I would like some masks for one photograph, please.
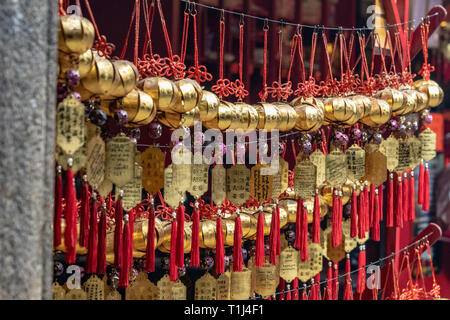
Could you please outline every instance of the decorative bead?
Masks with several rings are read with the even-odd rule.
[[[284,153],[285,151],[285,145],[284,143],[280,143],[279,146],[279,153],[280,155]]]
[[[231,259],[230,256],[224,256],[225,268],[227,268],[230,264]]]
[[[411,125],[411,129],[414,133],[415,132],[419,129],[419,126],[418,121],[413,121]]]
[[[127,123],[128,123],[128,115],[126,111],[124,110],[118,110],[114,115],[114,119],[119,125],[123,125]]]
[[[406,133],[407,129],[406,125],[402,124],[399,126],[399,130],[398,128],[399,133],[404,134]]]
[[[360,140],[362,138],[362,134],[361,130],[357,128],[353,128],[351,132],[352,134],[353,139],[356,140]]]
[[[80,94],[77,92],[73,91],[72,93],[75,98],[79,101],[81,102],[82,99]]]
[[[186,258],[185,256],[184,262],[185,266],[189,267],[191,263],[191,260],[189,256],[187,256]]]
[[[94,110],[89,113],[89,118],[92,124],[96,125],[97,126],[102,126],[106,123],[107,119],[107,116],[103,110],[97,109],[98,110]]]
[[[138,272],[135,268],[131,268],[130,271],[130,281],[132,282],[136,280],[138,273]]]
[[[57,261],[54,264],[54,274],[57,278],[58,277],[64,272],[64,266],[61,262]]]
[[[270,248],[269,244],[265,244],[264,249],[265,247],[265,255],[269,255],[270,249]]]
[[[73,69],[70,69],[66,71],[66,77],[67,85],[71,87],[74,87],[78,85],[80,80],[80,76],[78,71]]]
[[[162,133],[162,127],[160,123],[156,122],[152,122],[149,126],[148,130],[149,134],[149,136],[153,139],[158,139],[161,137]]]
[[[373,136],[373,142],[376,144],[381,144],[383,140],[383,138],[382,134],[378,133],[375,133]]]
[[[140,138],[140,129],[138,128],[134,129],[131,132],[132,139],[133,138],[137,140],[141,139]]]
[[[389,128],[393,131],[397,130],[399,126],[398,122],[396,121],[398,120],[392,119],[391,119],[388,124]]]
[[[425,117],[424,122],[427,124],[431,124],[433,120],[433,116],[430,114],[429,114]]]
[[[309,154],[312,150],[312,145],[310,141],[304,141],[302,147],[305,154]]]
[[[248,257],[248,253],[247,249],[243,248],[242,249],[242,254],[243,260],[246,260]]]
[[[186,267],[184,266],[180,268],[178,268],[178,277],[182,277],[186,275]]]
[[[161,259],[161,263],[162,269],[167,270],[169,270],[170,264],[170,258],[166,257],[162,257]]]

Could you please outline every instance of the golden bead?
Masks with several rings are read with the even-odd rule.
[[[158,110],[163,111],[168,111],[172,105],[176,102],[178,95],[178,89],[172,81],[168,79],[161,77],[150,77],[139,81],[136,86],[151,96]]]
[[[89,72],[85,77],[81,79],[81,84],[89,91],[95,94],[101,95],[105,95],[112,89],[115,82],[117,74],[114,67],[113,63],[109,60],[105,58],[96,57],[92,68]]]
[[[68,53],[76,53],[81,54],[85,52],[92,47],[94,42],[95,32],[93,24],[87,19],[76,15],[65,15],[63,16],[59,16],[58,31],[58,48],[62,51]]]
[[[112,89],[110,90],[105,98],[113,97],[111,98],[123,97],[125,96],[134,89],[137,83],[139,77],[139,73],[137,69],[134,64],[128,61],[124,60],[114,60],[113,64],[116,73],[115,82]]]
[[[220,102],[219,98],[213,92],[203,90],[202,98],[198,106],[200,114],[200,120],[203,121],[209,121],[217,117],[218,111],[218,109]]]
[[[443,101],[444,99],[444,93],[442,89],[436,82],[432,80],[428,80],[428,81],[422,79],[415,82],[414,83],[414,88],[419,91],[424,93],[427,94],[429,100],[428,102],[428,106],[431,107],[436,107],[440,105]]]

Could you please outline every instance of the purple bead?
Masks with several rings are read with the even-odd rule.
[[[149,126],[148,133],[149,131],[149,136],[153,139],[158,139],[161,137],[162,133],[162,127],[160,123],[156,122],[152,122]]]
[[[81,98],[82,99],[80,94],[77,92],[73,91],[72,93],[77,100],[81,102]]]
[[[270,248],[269,244],[265,244],[264,249],[265,247],[265,255],[269,255],[270,249]]]
[[[178,276],[181,277],[185,276],[186,274],[186,268],[184,265],[182,268],[178,268]]]
[[[427,124],[431,124],[433,120],[433,116],[430,114],[426,116],[424,120],[425,123]]]
[[[381,144],[383,140],[383,136],[379,133],[377,133],[373,135],[373,139],[374,143],[379,144]]]
[[[67,94],[68,93],[59,93],[58,95],[57,93],[57,98],[58,102],[60,102],[66,98]]]
[[[138,127],[137,129],[133,129],[131,132],[132,139],[133,138],[137,140],[141,139],[140,138],[140,130]]]
[[[78,71],[73,69],[70,69],[66,71],[66,79],[68,86],[73,87],[74,87],[78,85],[80,80],[80,76]]]
[[[187,256],[186,258],[185,256],[184,262],[185,266],[189,267],[191,263],[191,260],[189,256]]]
[[[248,253],[246,249],[244,248],[242,248],[242,254],[243,260],[246,260],[248,257]]]
[[[312,150],[312,146],[311,142],[307,141],[305,141],[302,146],[303,148],[303,150],[305,154],[309,154]]]
[[[287,240],[291,242],[295,240],[295,232],[291,230],[289,230],[286,232],[286,236]]]
[[[54,264],[54,273],[56,277],[60,276],[64,271],[64,266],[61,262],[57,261]]]
[[[363,142],[367,142],[369,139],[369,134],[365,131],[362,132],[362,136],[361,138]]]
[[[411,125],[411,130],[414,132],[418,130],[419,129],[419,125],[417,121],[413,121]]]
[[[399,126],[397,120],[393,119],[392,118],[389,122],[389,125],[390,129],[394,131],[398,129]]]
[[[137,143],[137,139],[133,137],[130,137],[130,142],[131,142],[135,144]]]
[[[357,140],[361,139],[362,135],[361,130],[356,128],[355,127],[352,131],[352,134],[355,140]]]
[[[206,257],[206,259],[205,259],[207,267],[210,268],[214,265],[214,259],[211,257]]]
[[[399,127],[398,131],[402,134],[405,134],[407,130],[407,127],[403,124],[402,123]]]
[[[224,256],[225,268],[227,268],[230,264],[231,259],[230,258],[229,256]]]
[[[118,110],[114,115],[114,119],[119,125],[123,125],[127,123],[128,123],[128,116],[126,111],[124,110]]]
[[[97,109],[98,110],[94,110],[89,113],[89,118],[91,122],[92,123],[97,126],[102,126],[106,123],[107,117],[107,116],[103,110]]]
[[[57,88],[57,92],[60,93],[65,93],[67,92],[67,88],[66,84],[62,83],[58,83]]]
[[[164,258],[161,258],[161,264],[163,269],[165,270],[169,270],[170,264],[170,258],[166,257],[162,257]]]

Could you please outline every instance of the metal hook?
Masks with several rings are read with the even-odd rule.
[[[190,12],[191,10],[191,15],[193,15],[193,16],[197,14],[196,4],[193,0],[193,2],[191,2],[191,7]]]
[[[190,4],[191,6],[190,0],[186,0],[184,13],[189,14],[191,13],[191,9]]]
[[[223,9],[221,9],[220,21],[224,21],[225,19],[225,10]]]
[[[302,32],[302,26],[299,24],[298,23],[296,30],[296,34],[300,36]]]
[[[269,21],[266,17],[266,19],[264,19],[264,23],[263,30],[269,30]]]
[[[239,25],[242,26],[244,25],[244,14],[242,13],[241,12]]]

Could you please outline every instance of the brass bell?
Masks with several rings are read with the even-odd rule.
[[[77,69],[79,73],[80,78],[85,77],[87,73],[91,70],[94,60],[94,55],[92,50],[88,49],[87,51],[81,54],[76,58],[71,54],[67,54],[61,51],[58,52],[58,63],[59,69],[58,74],[61,79],[65,77],[65,72],[70,69]]]
[[[297,119],[295,129],[303,133],[307,133],[316,131],[322,126],[324,119],[324,113],[320,108],[315,105],[306,102],[299,105],[295,105],[294,108],[297,114]]]
[[[188,112],[180,114],[179,113],[171,112],[165,112],[163,116],[162,116],[169,125],[167,125],[171,128],[176,129],[184,125],[184,126],[191,127],[194,125],[195,121],[199,121],[199,112],[198,108],[194,108]]]
[[[274,103],[275,107],[278,109],[280,116],[280,121],[279,130],[285,132],[292,130],[295,126],[297,121],[298,116],[294,108],[287,104],[282,102],[276,102],[278,103]]]
[[[58,31],[58,49],[64,52],[69,53],[76,53],[81,54],[85,52],[92,47],[94,42],[95,32],[93,24],[87,19],[76,15],[65,15],[63,16],[59,16]]]
[[[213,119],[217,116],[218,112],[218,109],[220,102],[219,98],[213,93],[209,91],[204,90],[202,94],[202,98],[198,106],[198,107],[200,114],[200,120],[203,121],[209,121]]]
[[[150,77],[139,81],[137,84],[137,88],[141,89],[152,97],[155,104],[158,110],[163,111],[168,111],[172,105],[177,100],[178,94],[178,89],[171,80],[161,77]]]
[[[358,113],[359,112],[361,112],[360,119],[365,117],[366,116],[370,113],[370,109],[371,101],[369,97],[361,95],[354,95],[347,98],[351,99],[355,104],[356,104]]]
[[[397,111],[393,111],[393,115],[396,116],[400,116],[409,114],[413,112],[417,107],[418,99],[417,95],[417,91],[412,89],[404,89],[399,91],[404,95],[403,102],[403,103],[402,107],[398,110]]]
[[[234,104],[236,110],[239,115],[239,122],[240,124],[238,129],[242,129],[243,131],[256,129],[256,128],[258,121],[258,114],[255,108],[252,106],[248,104],[242,102],[238,102]]]
[[[173,111],[180,113],[188,112],[197,106],[201,100],[202,96],[202,90],[199,84],[195,80],[189,79],[182,79],[175,82],[175,85],[178,89],[178,96],[176,102],[169,108]]]
[[[204,122],[204,126],[209,129],[218,129],[223,131],[228,129],[231,124],[231,121],[233,104],[230,103],[225,101],[221,101],[221,102],[218,109],[218,113],[217,117],[209,121]]]
[[[231,112],[231,122],[228,128],[228,130],[235,130],[239,129],[246,130],[248,127],[249,116],[247,111],[243,108],[242,107],[238,107],[234,104],[229,104],[229,105]]]
[[[163,239],[161,243],[158,247],[158,248],[161,252],[168,253],[170,252],[171,236],[171,223],[166,222],[163,226],[162,230],[163,238]],[[191,248],[192,234],[192,230],[191,228],[192,222],[185,222],[184,229],[184,253],[186,254],[190,252]]]
[[[422,79],[422,80],[415,81],[413,85],[415,89],[426,94],[427,94],[429,100],[428,102],[428,106],[431,107],[436,107],[440,105],[443,101],[444,99],[444,94],[443,90],[435,81],[431,80],[425,81],[427,80]]]
[[[384,100],[377,99],[371,98],[370,113],[360,120],[360,122],[371,127],[377,127],[381,126],[389,121],[392,115],[392,112],[390,104]]]
[[[135,88],[137,82],[139,77],[139,73],[137,69],[134,64],[128,61],[124,60],[114,60],[113,64],[116,73],[115,82],[112,88],[104,98],[111,98],[124,97]]]
[[[428,107],[429,99],[427,94],[416,90],[417,100],[417,104],[415,109],[414,112],[419,113],[417,112],[421,112],[424,110]]]
[[[89,91],[95,94],[102,95],[106,95],[113,87],[115,83],[117,75],[116,71],[112,62],[108,59],[97,56],[91,69],[85,77],[81,79],[81,85]]]
[[[154,105],[153,100],[151,96],[140,90],[134,89],[124,97],[120,99],[115,101],[110,107],[110,111],[113,115],[117,110],[123,110],[127,112],[128,118],[128,123],[133,127],[133,123],[140,126],[150,123],[155,118],[156,114],[156,109]]]
[[[280,120],[280,115],[278,109],[272,104],[264,102],[260,102],[254,106],[258,113],[259,118],[258,122],[257,129],[263,129],[269,131],[279,128]]]
[[[385,88],[385,89],[379,92],[374,97],[385,101],[391,106],[392,112],[395,112],[399,110],[403,107],[404,103],[404,95],[398,90],[391,88]]]

